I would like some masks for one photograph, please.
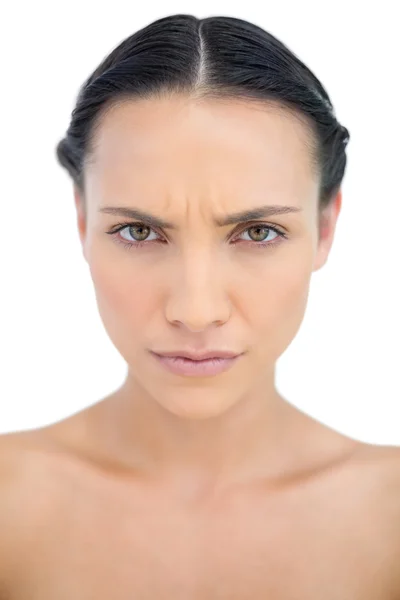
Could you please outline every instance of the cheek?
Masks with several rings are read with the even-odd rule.
[[[117,330],[121,333],[125,332],[130,334],[134,331],[141,329],[151,311],[156,299],[155,286],[150,284],[148,275],[146,281],[146,270],[133,264],[132,261],[122,259],[112,260],[109,255],[97,258],[93,258],[89,266],[94,286],[99,311],[105,326],[111,336],[115,338]]]
[[[307,261],[293,260],[284,267],[276,278],[277,283],[276,288],[276,300],[275,298],[277,312],[284,317],[288,318],[291,314],[295,315],[304,312],[307,300],[310,282],[311,272],[311,266]]]
[[[262,338],[260,344],[264,348],[263,352],[267,352],[271,360],[276,359],[283,353],[295,336],[303,320],[306,309],[312,270],[311,260],[304,253],[278,262],[271,267],[270,264],[264,274],[259,276],[258,292],[249,297],[247,313],[250,320],[250,324],[258,339]]]

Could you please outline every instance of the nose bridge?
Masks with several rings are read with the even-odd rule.
[[[230,305],[224,280],[221,276],[217,254],[203,245],[196,248],[191,248],[181,254],[176,266],[177,272],[173,278],[174,285],[172,285],[167,299],[166,316],[169,321],[182,324],[192,331],[202,331],[210,325],[215,323],[220,324],[228,320],[230,312]]]

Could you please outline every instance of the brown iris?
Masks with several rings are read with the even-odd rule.
[[[138,234],[134,235],[130,234],[138,241],[142,241],[145,240],[148,235],[149,235],[150,229],[147,225],[133,225],[129,227],[129,231],[134,230],[138,231]]]
[[[269,228],[264,226],[253,226],[249,228],[248,227],[249,236],[255,241],[263,241],[264,238],[265,240],[265,235],[266,231],[267,233],[269,232]],[[251,233],[252,230],[257,232],[254,237]],[[260,235],[263,239],[258,238]]]

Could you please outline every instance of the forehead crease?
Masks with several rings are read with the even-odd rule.
[[[170,192],[163,194],[163,199],[160,204],[156,203],[154,205],[156,210],[163,214],[168,215],[168,220],[178,224],[181,222],[189,222],[193,221],[197,224],[202,221],[214,224],[220,215],[224,215],[232,210],[232,200],[230,203],[223,195],[219,195],[212,191],[199,193],[198,192],[190,193],[181,190],[180,193],[174,194]]]

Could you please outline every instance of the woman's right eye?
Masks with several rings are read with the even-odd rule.
[[[130,224],[118,230],[121,234],[123,230],[127,230],[129,236],[133,237],[134,241],[139,243],[145,241],[155,241],[148,238],[150,232],[153,231],[149,226],[142,224],[133,224],[135,225]],[[126,239],[125,237],[121,235],[122,239]],[[128,241],[132,241],[128,237]]]
[[[157,233],[150,227],[143,223],[124,223],[115,227],[107,233],[115,237],[115,241],[128,248],[136,247],[136,248],[153,242],[157,242],[161,241]],[[152,231],[156,237],[148,239]],[[121,233],[127,231],[127,237]]]

